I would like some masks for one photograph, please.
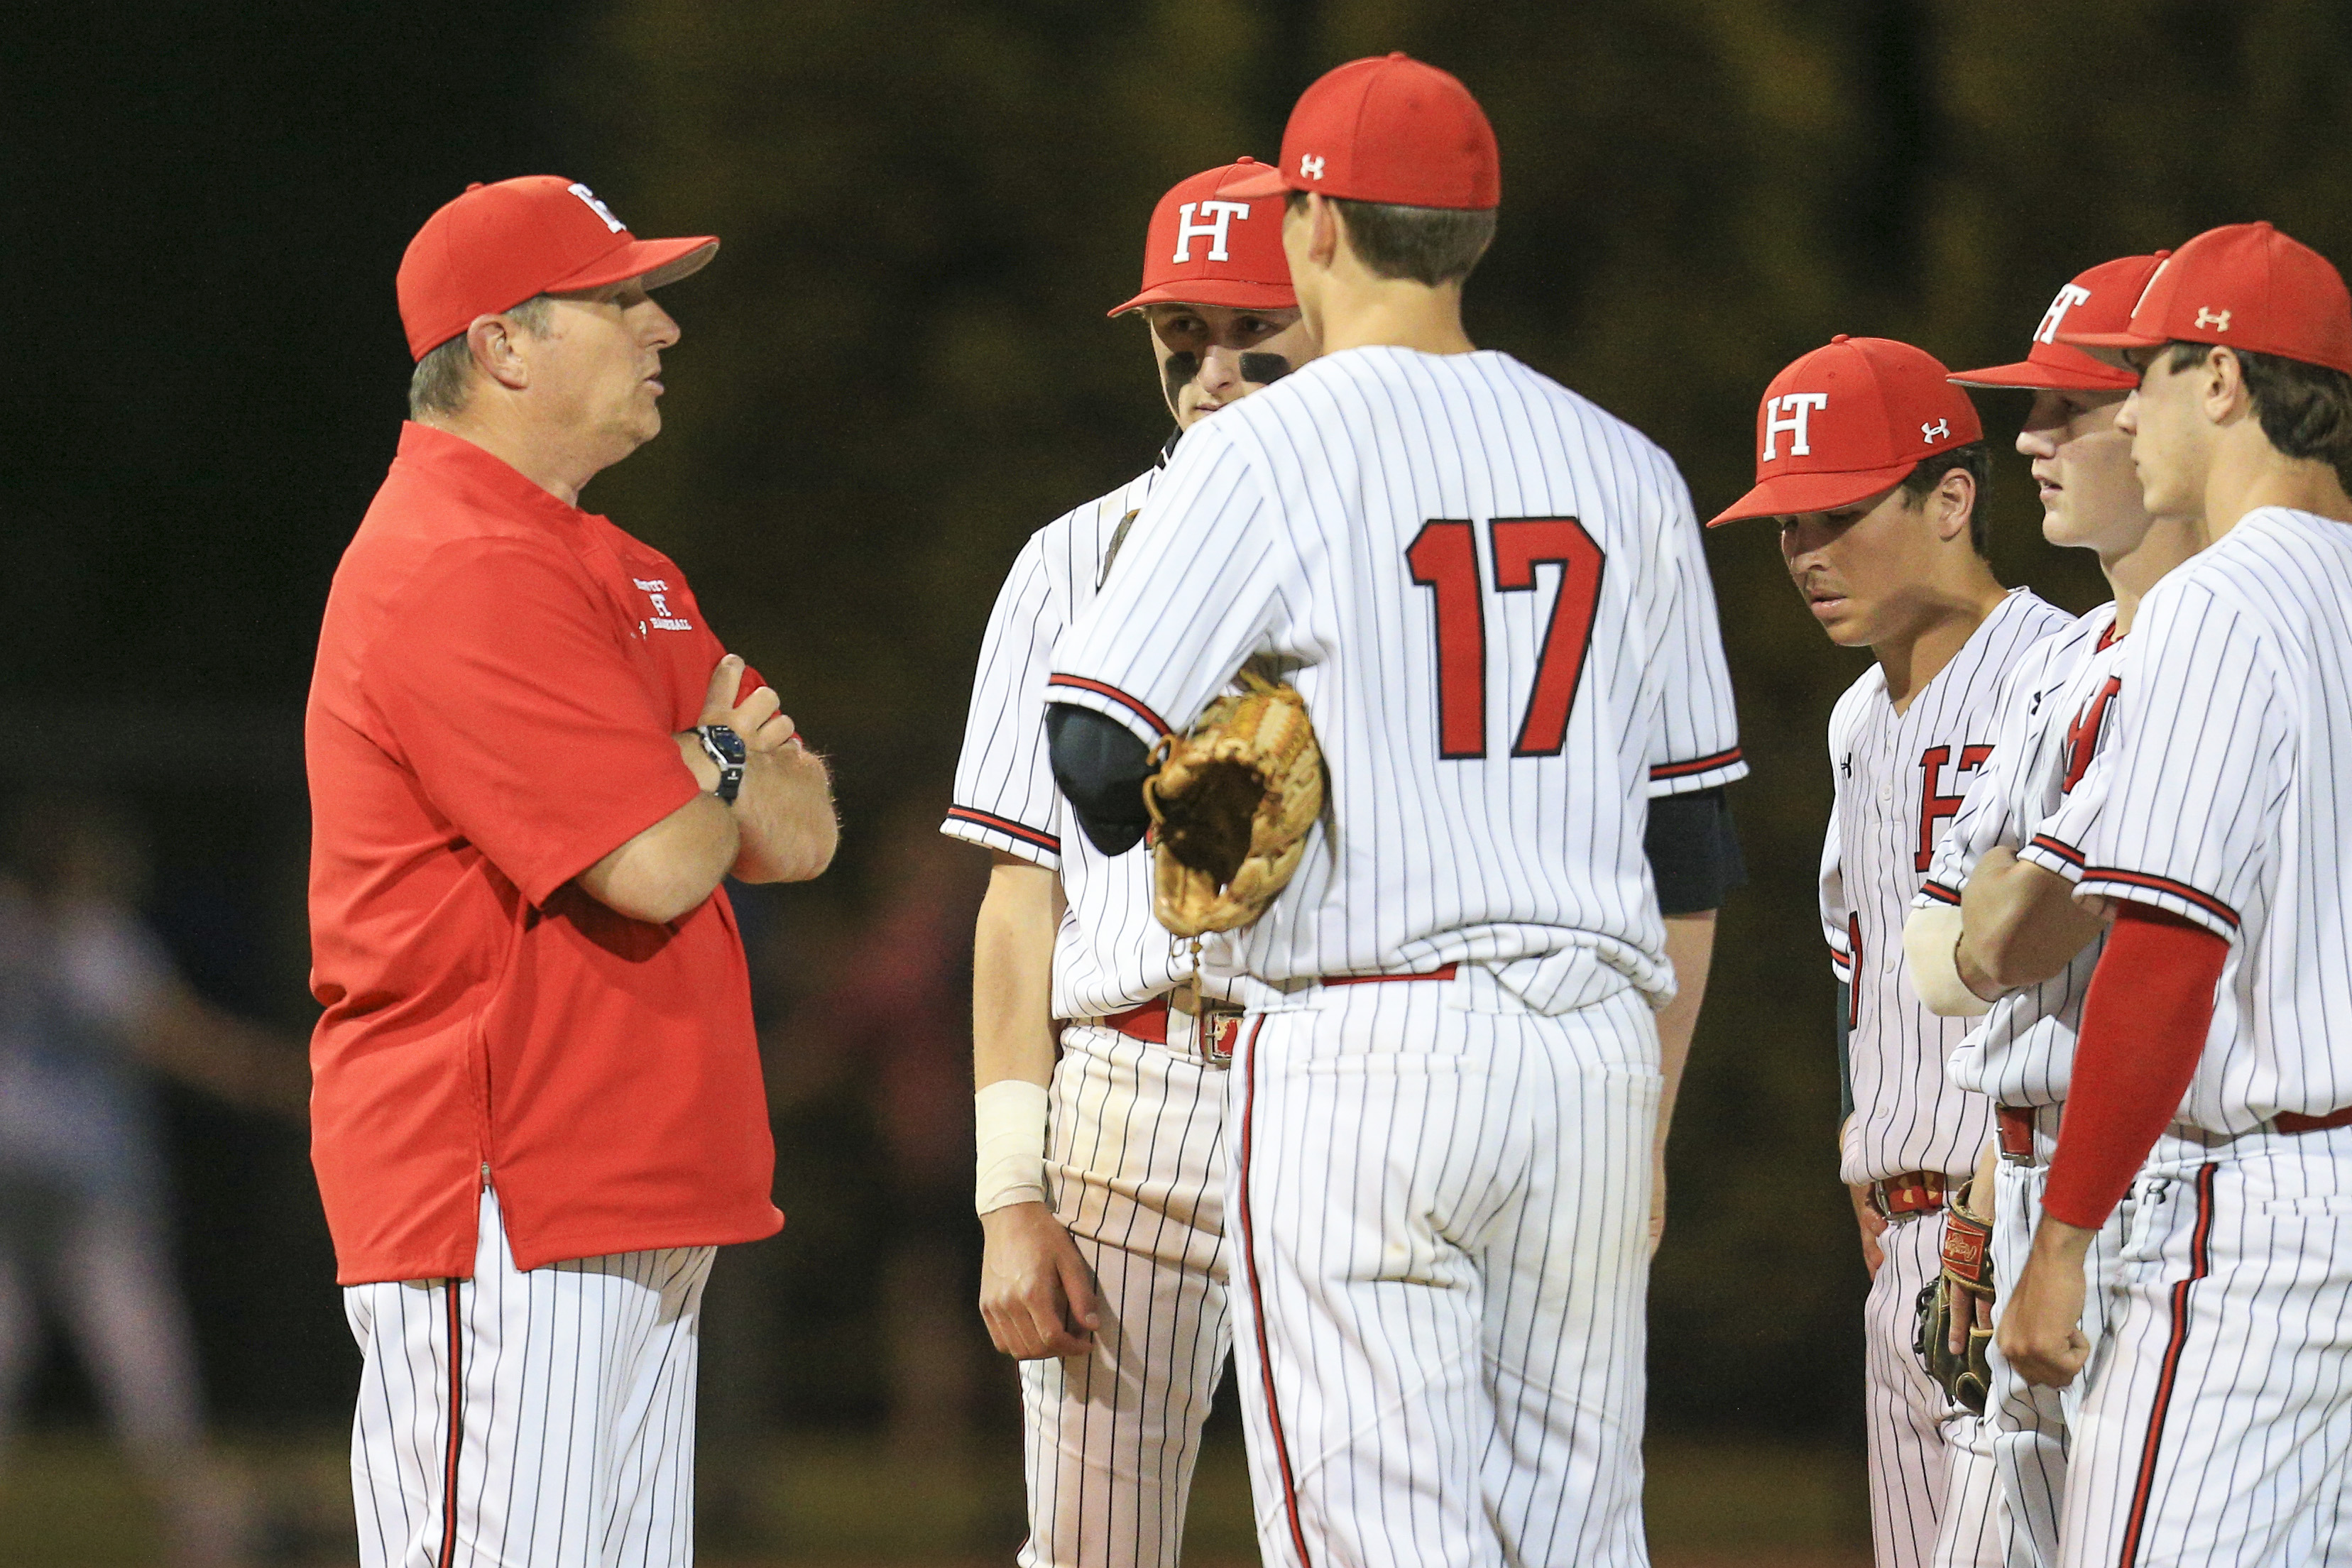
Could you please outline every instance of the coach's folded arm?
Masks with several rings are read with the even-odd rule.
[[[729,725],[745,742],[746,764],[738,800],[731,808],[717,798],[718,769],[692,729],[674,736],[680,756],[703,792],[597,861],[577,878],[582,888],[599,902],[629,918],[663,925],[695,910],[730,873],[749,883],[809,880],[826,869],[837,846],[838,831],[828,772],[822,759],[802,744],[772,688],[762,685],[732,709],[716,694],[704,720]],[[714,695],[740,678],[741,661],[730,654],[713,674]]]

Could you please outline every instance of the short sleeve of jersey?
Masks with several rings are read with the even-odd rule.
[[[2269,873],[2293,759],[2288,693],[2280,689],[2263,643],[2263,629],[2201,582],[2175,580],[2149,594],[2118,672],[2120,713],[2107,718],[2114,734],[2105,803],[2082,846],[2085,862],[2077,892],[2164,907],[2231,940]]]
[[[1833,802],[1825,835],[1819,880],[1819,906],[1824,937],[1831,953],[1833,976],[1842,983],[1851,983],[1853,976],[1853,912],[1845,892],[1842,858],[1842,831],[1838,807]]]
[[[401,591],[368,657],[362,685],[432,805],[537,905],[611,851],[692,800],[699,789],[672,739],[672,720],[652,675],[633,664],[591,579],[547,549],[508,539],[479,539],[444,547]]]
[[[1046,700],[1093,708],[1122,723],[1147,741],[1187,729],[1251,655],[1264,649],[1289,619],[1287,600],[1304,591],[1297,555],[1282,530],[1272,525],[1265,479],[1240,448],[1212,422],[1188,433],[1137,518],[1105,586],[1063,636],[1055,650]]]
[[[1018,557],[997,598],[983,640],[950,806],[940,831],[1057,870],[1060,864],[1060,805],[1045,749],[1044,695],[1055,636],[1061,628],[1039,538],[1034,536]]]
[[[1731,685],[1722,643],[1717,605],[1698,525],[1685,482],[1668,461],[1660,454],[1658,483],[1670,498],[1660,537],[1659,578],[1672,587],[1664,615],[1664,637],[1654,666],[1661,673],[1663,690],[1650,749],[1650,794],[1653,798],[1710,789],[1745,776]]]

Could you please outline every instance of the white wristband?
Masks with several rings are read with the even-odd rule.
[[[977,1156],[975,1210],[982,1215],[1020,1202],[1045,1202],[1044,1166],[1048,1113],[1048,1091],[1042,1085],[1010,1078],[982,1086],[974,1095]]]

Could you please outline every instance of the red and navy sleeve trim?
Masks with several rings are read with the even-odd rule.
[[[1057,854],[1061,852],[1059,836],[1032,828],[1013,820],[961,805],[950,806],[946,814],[948,819],[999,832],[1044,851]]]
[[[2086,866],[2085,857],[2080,850],[2047,834],[2037,834],[2030,841],[2030,847],[2040,850],[2080,870]]]
[[[1652,768],[1649,776],[1652,781],[1658,782],[1694,776],[1730,766],[1742,760],[1741,747],[1735,746],[1726,750],[1710,756],[1658,765]]]
[[[1150,727],[1155,734],[1164,736],[1173,733],[1171,727],[1144,703],[1111,685],[1075,675],[1054,674],[1048,679],[1048,687],[1060,687],[1084,691],[1107,698],[1123,706]]]
[[[1942,884],[1932,882],[1927,882],[1922,884],[1921,893],[1930,899],[1946,904],[1958,905],[1962,902],[1961,894]]]
[[[2095,867],[2086,870],[2084,880],[2087,883],[2103,883],[2176,896],[2212,915],[2234,930],[2241,926],[2240,914],[2225,903],[2186,883],[2162,876],[2107,867]]]

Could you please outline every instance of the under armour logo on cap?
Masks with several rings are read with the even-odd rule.
[[[1300,170],[1302,178],[1318,181],[1324,179],[1325,159],[1320,155],[1302,154],[1300,161]]]
[[[1950,434],[1949,421],[1940,418],[1932,422],[1922,422],[1921,428],[1923,441],[1930,443],[1948,438]]]
[[[2196,317],[2196,326],[2200,329],[2209,329],[2224,332],[2229,331],[2231,311],[2228,308],[2213,311],[2208,308],[2200,307]]]

